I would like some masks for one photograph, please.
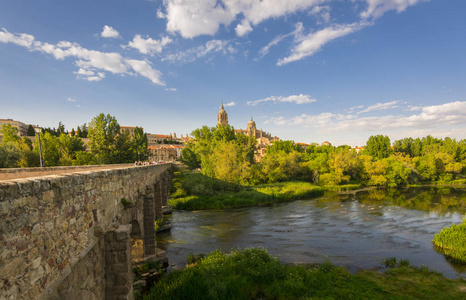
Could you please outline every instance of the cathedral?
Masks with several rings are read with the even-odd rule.
[[[256,128],[256,124],[251,115],[251,118],[247,125],[246,129],[235,129],[236,134],[240,133],[248,136],[252,136],[258,141],[256,146],[257,150],[255,156],[256,161],[260,161],[260,158],[266,154],[266,149],[268,145],[275,141],[281,140],[277,137],[272,137],[271,133],[264,132],[261,128],[260,130]],[[224,108],[223,102],[221,108],[218,114],[217,121],[217,126],[228,126],[228,115]]]

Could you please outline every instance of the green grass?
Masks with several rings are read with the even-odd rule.
[[[442,229],[439,233],[434,236],[433,242],[436,247],[448,257],[454,261],[459,263],[466,264],[466,216],[463,224],[455,224],[449,227]]]
[[[194,266],[165,275],[151,290],[143,299],[257,299],[435,299],[464,299],[466,295],[466,282],[462,279],[448,279],[437,273],[429,271],[426,267],[418,268],[407,266],[399,266],[388,270],[384,273],[380,273],[373,270],[365,270],[355,274],[349,273],[345,268],[334,266],[330,262],[326,262],[319,266],[302,266],[281,264],[278,259],[269,255],[264,248],[249,248],[243,251],[235,251],[228,254],[218,251],[212,252],[203,258],[199,258]]]
[[[234,208],[261,205],[289,201],[323,195],[324,191],[322,187],[317,186],[304,182],[284,182],[282,183],[252,186],[241,186],[236,190],[227,188],[219,191],[208,188],[203,189],[199,188],[196,190],[208,190],[212,192],[204,194],[197,192],[187,196],[181,196],[189,193],[179,193],[172,194],[172,199],[167,203],[177,209],[189,210],[208,209],[217,209]]]

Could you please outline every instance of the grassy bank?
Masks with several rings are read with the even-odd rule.
[[[217,251],[202,258],[193,266],[173,272],[165,276],[155,285],[144,299],[296,299],[300,298],[313,299],[401,299],[463,299],[466,295],[466,281],[459,279],[454,280],[448,279],[437,273],[429,271],[426,267],[416,268],[404,265],[388,270],[384,274],[371,270],[365,270],[353,275],[342,267],[337,267],[328,262],[316,267],[281,264],[278,259],[269,255],[265,249],[259,248],[251,248],[243,251],[239,251],[228,254]]]
[[[305,182],[286,182],[253,186],[243,186],[221,181],[204,176],[198,173],[189,173],[184,175],[176,174],[174,182],[175,189],[172,194],[172,199],[168,202],[176,209],[190,210],[207,209],[219,209],[243,207],[268,204],[289,201],[323,195],[324,188]]]
[[[466,264],[466,217],[463,224],[455,224],[449,227],[442,229],[439,233],[434,236],[433,242],[446,256],[452,259],[456,262]]]

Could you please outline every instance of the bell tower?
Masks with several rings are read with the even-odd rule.
[[[227,126],[228,124],[228,116],[224,108],[223,101],[221,107],[221,108],[218,114],[217,122],[217,126]]]

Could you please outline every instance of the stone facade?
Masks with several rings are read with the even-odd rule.
[[[155,248],[154,233],[147,232],[152,221],[152,231],[157,207],[159,211],[162,203],[166,202],[168,187],[171,181],[171,164],[114,168],[110,169],[84,171],[68,174],[0,181],[0,299],[132,299],[131,252],[130,237],[133,232],[138,231],[144,242],[144,249],[150,249],[147,253],[152,253]],[[131,205],[122,205],[123,198]]]

